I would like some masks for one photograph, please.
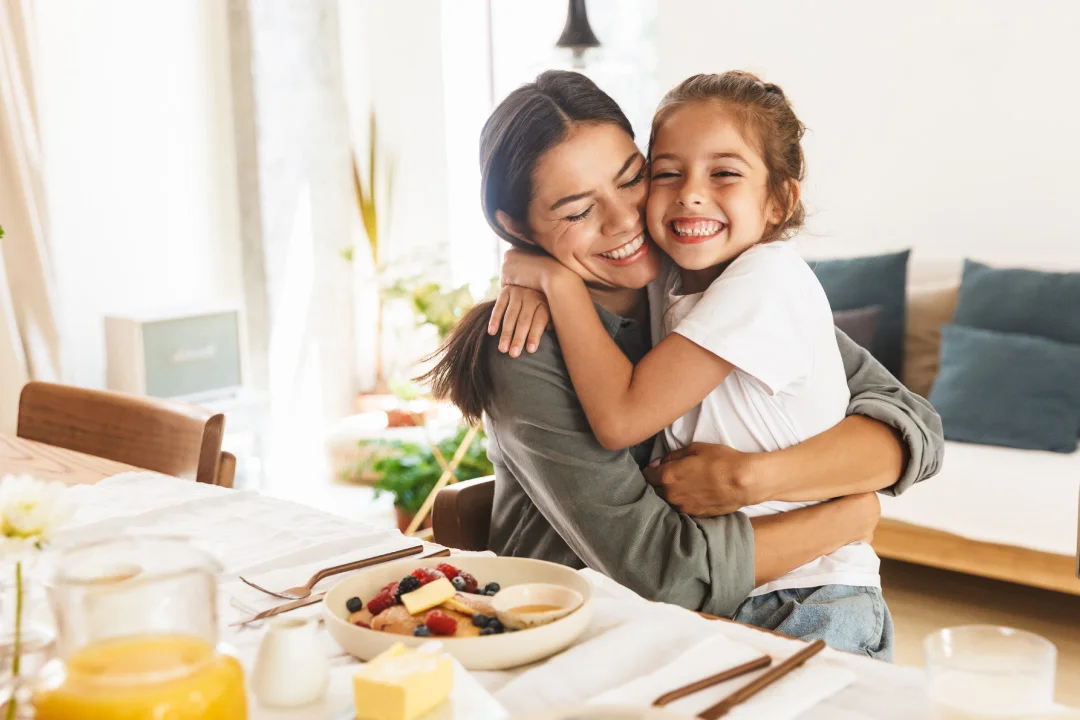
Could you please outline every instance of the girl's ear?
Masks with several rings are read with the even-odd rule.
[[[502,230],[523,243],[528,244],[532,244],[528,237],[523,223],[514,220],[508,214],[501,210],[496,210],[495,215],[495,219]]]
[[[801,183],[797,180],[789,180],[785,182],[785,194],[786,206],[775,202],[771,203],[770,214],[769,220],[772,225],[777,226],[782,225],[792,214],[798,205],[801,195]]]

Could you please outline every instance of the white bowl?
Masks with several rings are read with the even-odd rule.
[[[547,624],[565,617],[582,605],[583,598],[577,591],[564,586],[545,583],[529,583],[501,589],[492,599],[492,604],[499,619],[505,627],[518,630],[536,627]],[[530,605],[552,606],[556,609],[542,612],[517,613],[514,609]]]
[[[566,587],[581,594],[582,602],[579,608],[565,617],[545,625],[511,633],[465,638],[440,638],[444,648],[469,670],[493,670],[509,668],[543,659],[568,647],[582,634],[591,619],[593,590],[591,583],[572,569],[562,565],[533,559],[465,556],[451,558],[405,559],[368,568],[345,578],[327,592],[323,602],[323,612],[329,633],[343,649],[361,660],[368,661],[396,643],[416,647],[431,639],[376,631],[350,624],[345,602],[356,595],[367,602],[384,586],[409,574],[418,567],[435,568],[439,563],[447,562],[473,575],[482,586],[496,581],[503,589],[523,584],[544,583]]]

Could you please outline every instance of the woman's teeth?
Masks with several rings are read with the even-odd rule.
[[[725,227],[723,223],[710,219],[696,219],[692,220],[675,220],[670,223],[673,231],[677,236],[686,237],[694,237],[709,236],[717,234]]]
[[[629,257],[639,250],[644,245],[644,234],[642,233],[626,244],[612,251],[600,254],[601,256],[609,259],[618,260]]]

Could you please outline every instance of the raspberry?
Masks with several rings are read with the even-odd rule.
[[[389,583],[381,589],[378,594],[386,593],[394,597],[397,593],[398,582],[394,581]]]
[[[395,604],[395,596],[389,592],[386,587],[373,597],[368,603],[368,610],[374,616],[379,614],[384,610]]]
[[[437,566],[437,570],[443,573],[445,577],[451,580],[461,572],[457,568],[447,563],[442,563]]]
[[[478,587],[478,581],[470,573],[463,571],[459,571],[457,577],[462,578],[465,582],[464,592],[475,593]]]
[[[457,621],[446,613],[439,610],[433,610],[426,615],[425,624],[432,634],[445,636],[452,635],[457,631]]]
[[[421,586],[425,585],[439,578],[445,577],[444,573],[438,570],[434,570],[429,568],[419,568],[410,575],[420,581]]]
[[[371,629],[371,627],[368,623],[361,621],[355,621],[353,624],[356,626],[368,629]]]

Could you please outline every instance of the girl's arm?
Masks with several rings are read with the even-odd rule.
[[[560,346],[574,386],[595,435],[602,446],[610,450],[625,448],[649,438],[696,406],[727,377],[734,366],[682,336],[672,334],[655,346],[636,366],[629,361],[608,334],[592,306],[592,300],[582,279],[553,259],[511,250],[504,259],[503,282],[538,289],[547,296]]]

